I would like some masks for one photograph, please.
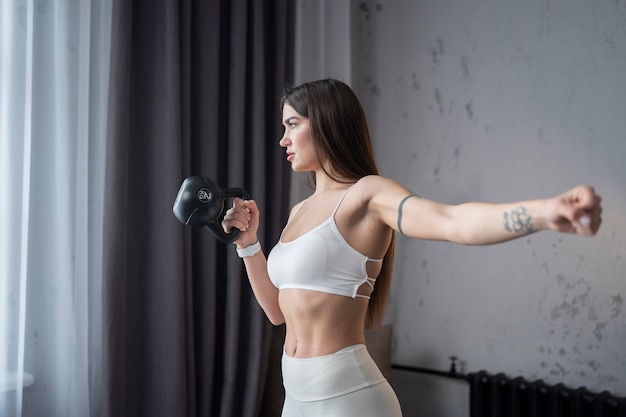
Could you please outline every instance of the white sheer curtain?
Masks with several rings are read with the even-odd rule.
[[[92,416],[98,413],[100,292],[99,288],[105,118],[108,71],[108,42],[110,31],[110,0],[53,1],[49,0],[3,0],[0,4],[0,416]]]

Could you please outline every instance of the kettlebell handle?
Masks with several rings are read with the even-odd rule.
[[[240,197],[243,199],[250,199],[249,193],[245,190],[240,188],[221,188],[213,181],[205,177],[193,176],[184,180],[181,186],[173,206],[173,211],[176,217],[185,225],[194,227],[205,226],[211,231],[218,240],[225,243],[233,243],[239,236],[239,229],[232,229],[230,233],[226,233],[221,226],[220,222],[224,209],[224,199],[231,197]]]
[[[230,233],[226,233],[220,223],[220,220],[222,216],[223,208],[219,216],[214,219],[214,221],[206,224],[210,231],[223,243],[233,243],[239,236],[241,230],[233,228]],[[245,200],[249,200],[250,196],[246,190],[239,188],[221,188],[223,199],[230,197],[239,197]]]

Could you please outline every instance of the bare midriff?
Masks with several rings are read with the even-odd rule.
[[[369,300],[361,298],[353,299],[349,297],[301,289],[282,289],[279,294],[279,302],[286,324],[285,352],[289,356],[297,358],[311,358],[334,353],[348,346],[365,343],[364,332],[364,321]]]

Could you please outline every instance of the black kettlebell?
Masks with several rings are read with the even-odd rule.
[[[238,238],[240,230],[236,229],[232,229],[230,233],[226,233],[223,229],[220,223],[221,216],[224,209],[224,200],[228,197],[240,197],[243,199],[250,199],[248,192],[239,188],[221,188],[211,180],[207,178],[198,176],[192,176],[184,180],[179,191],[173,206],[173,211],[178,220],[184,224],[189,226],[196,227],[206,226],[221,242],[228,243],[234,242]]]

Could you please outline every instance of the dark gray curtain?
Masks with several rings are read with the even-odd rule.
[[[117,417],[136,416],[258,416],[266,376],[272,327],[256,303],[233,245],[220,244],[206,228],[194,229],[183,226],[172,214],[172,205],[183,179],[193,175],[207,176],[223,187],[245,187],[262,209],[261,242],[266,251],[275,242],[287,216],[289,168],[277,143],[282,134],[278,101],[285,85],[291,83],[294,6],[290,0],[223,0],[201,1],[113,0],[109,121],[107,139],[103,268],[103,416]]]

